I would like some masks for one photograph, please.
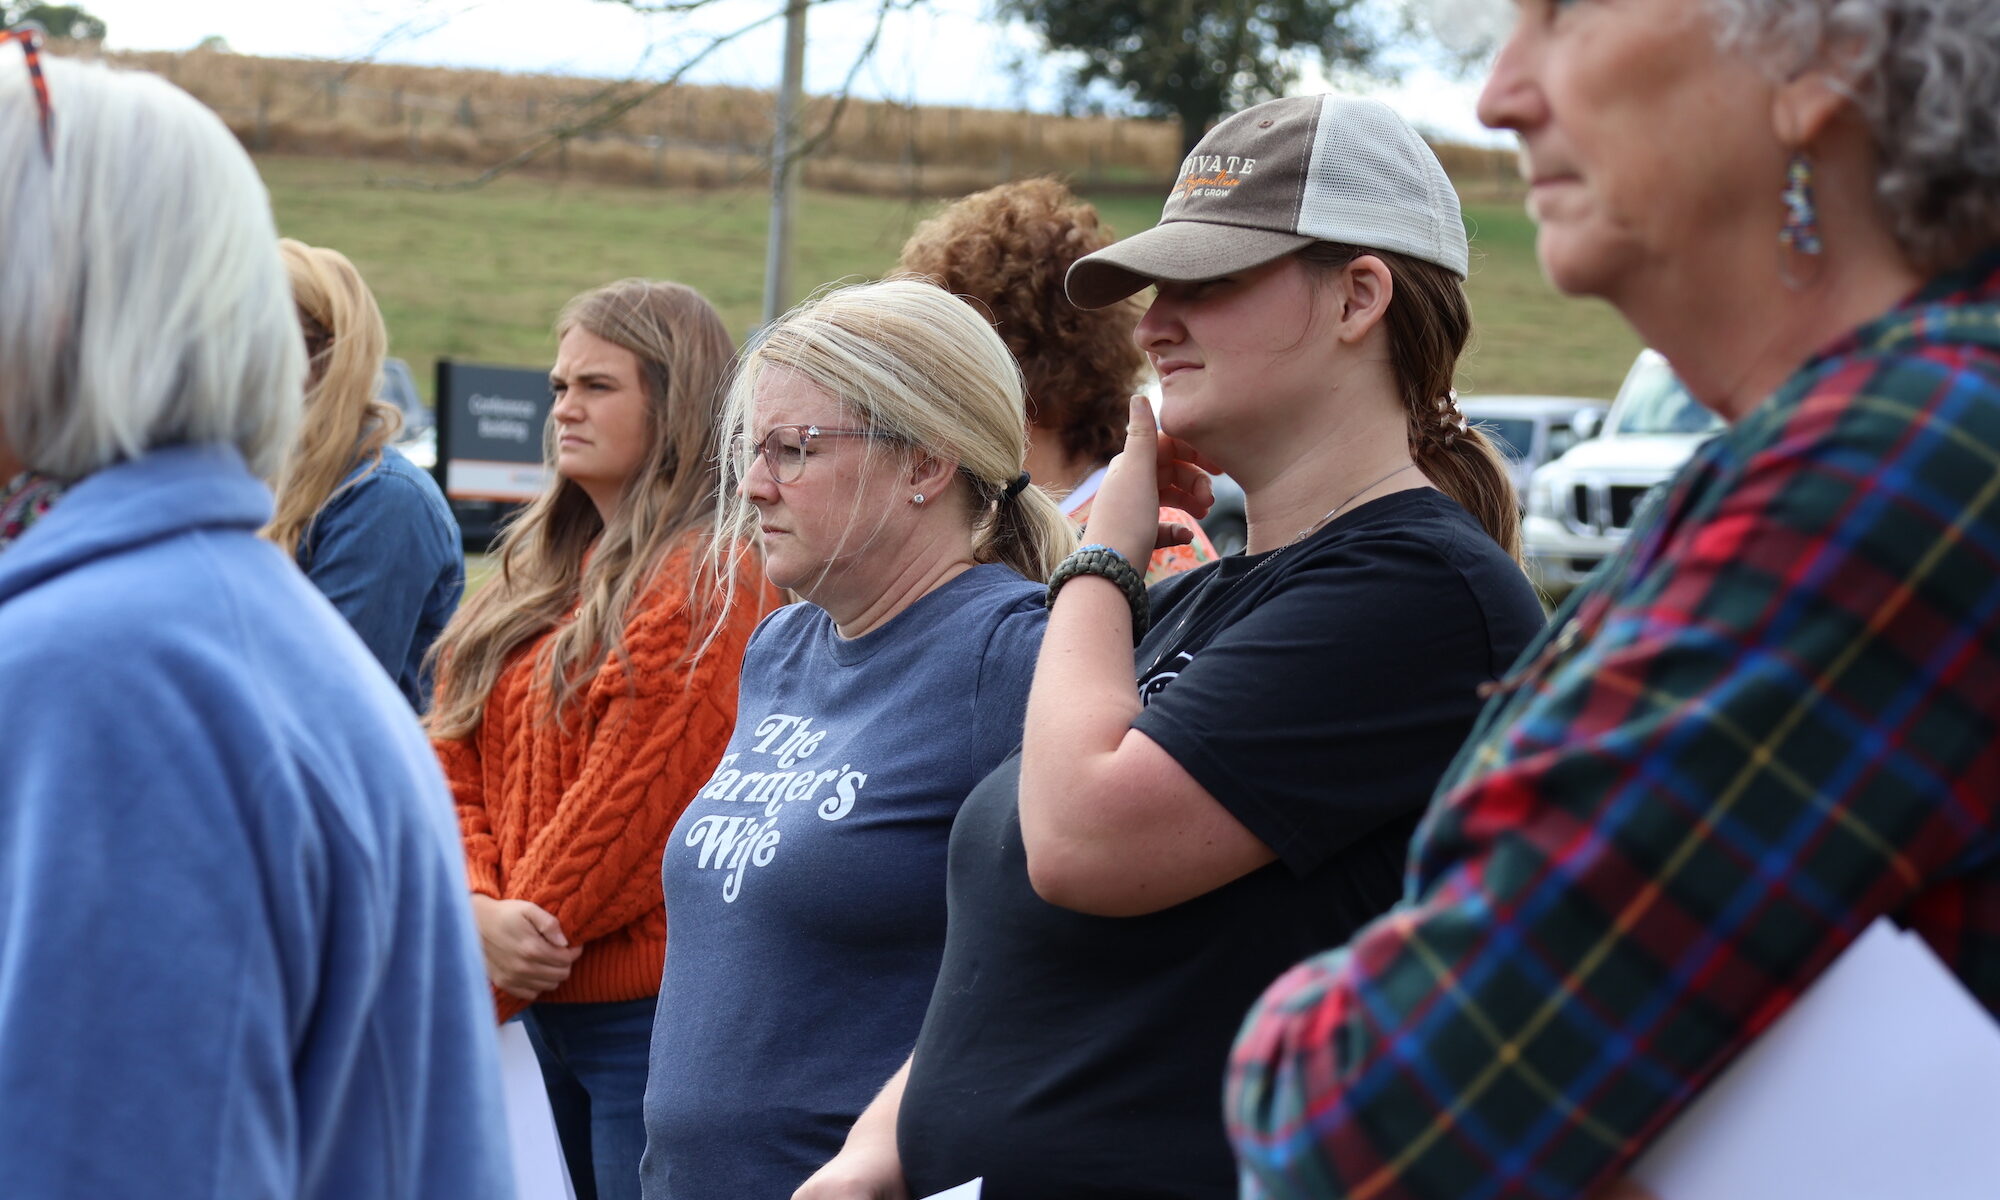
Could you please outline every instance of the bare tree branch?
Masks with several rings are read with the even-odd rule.
[[[327,83],[346,84],[362,67],[372,64],[377,57],[399,41],[420,38],[438,30],[457,18],[482,7],[484,0],[472,0],[458,6],[444,16],[420,14],[412,15],[386,31],[364,52],[343,64],[340,70],[329,77]]]
[[[616,4],[643,15],[685,15],[721,2],[721,0],[600,0],[600,2]]]
[[[791,157],[802,159],[809,157],[833,135],[850,99],[854,83],[861,70],[875,56],[888,16],[895,11],[910,11],[927,0],[881,0],[876,11],[874,24],[866,42],[851,64],[838,92],[831,112],[822,128],[791,152]],[[782,169],[783,164],[774,164],[774,169]]]
[[[650,99],[680,84],[686,75],[721,48],[783,17],[787,8],[781,7],[729,32],[711,36],[706,43],[661,80],[637,86],[631,81],[614,82],[574,104],[574,109],[587,115],[559,123],[544,131],[534,143],[467,179],[445,182],[389,178],[378,180],[379,185],[442,192],[470,191],[533,162],[573,140],[604,130]],[[873,54],[888,12],[921,4],[926,0],[882,0],[873,33],[849,74],[829,125],[798,153],[807,154],[829,136],[861,62]],[[606,0],[643,12],[685,12],[715,4],[721,0]],[[836,0],[806,0],[809,7],[840,2]]]

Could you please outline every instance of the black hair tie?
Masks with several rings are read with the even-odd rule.
[[[1003,504],[1013,500],[1030,484],[1030,475],[1024,470],[1011,482],[1004,489],[999,500]]]

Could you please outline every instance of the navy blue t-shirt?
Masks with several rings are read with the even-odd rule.
[[[669,936],[644,1109],[648,1140],[640,1175],[648,1200],[783,1198],[839,1149],[852,1122],[909,1054],[931,992],[945,937],[945,856],[952,821],[970,788],[1020,743],[1027,692],[1046,619],[1042,587],[999,565],[967,570],[862,638],[842,639],[823,610],[804,603],[766,618],[746,648],[735,733],[714,776],[690,804],[668,841],[662,866]]]

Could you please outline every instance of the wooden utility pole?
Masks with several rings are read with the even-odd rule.
[[[791,302],[791,255],[794,227],[794,194],[799,171],[800,114],[808,0],[789,0],[786,16],[784,58],[771,154],[772,189],[762,323],[769,325],[788,308]]]

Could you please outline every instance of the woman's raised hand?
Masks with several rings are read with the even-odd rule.
[[[569,946],[558,919],[530,901],[516,899],[498,900],[475,892],[471,898],[488,976],[496,988],[514,998],[530,1002],[565,981],[582,948]]]
[[[1143,395],[1132,396],[1125,448],[1110,463],[1104,482],[1092,500],[1085,541],[1109,546],[1134,564],[1143,564],[1156,548],[1190,542],[1194,532],[1182,525],[1160,523],[1159,510],[1162,506],[1182,509],[1199,518],[1213,504],[1212,464],[1188,443],[1159,430],[1150,401]]]

